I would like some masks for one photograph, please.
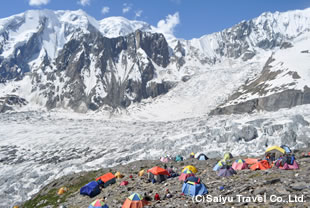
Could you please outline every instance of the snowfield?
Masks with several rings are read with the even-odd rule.
[[[175,121],[165,121],[139,120],[127,119],[123,116],[109,118],[98,114],[79,114],[64,112],[22,112],[1,114],[0,121],[0,166],[0,194],[1,200],[0,207],[10,207],[17,202],[25,201],[46,184],[64,175],[81,171],[97,169],[127,163],[131,161],[143,159],[157,159],[161,156],[168,154],[173,155],[179,154],[186,156],[193,152],[204,152],[210,157],[220,156],[223,152],[228,151],[235,155],[258,155],[263,153],[267,146],[275,144],[286,144],[293,148],[301,148],[308,144],[310,133],[309,123],[310,119],[310,104],[289,109],[284,109],[277,112],[257,113],[250,115],[236,115],[211,117],[203,116]]]

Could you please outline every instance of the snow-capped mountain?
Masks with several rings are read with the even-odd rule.
[[[310,129],[310,105],[291,107],[309,103],[310,29],[310,8],[302,11],[293,11],[282,13],[265,13],[255,19],[242,22],[228,29],[193,40],[176,39],[170,34],[160,34],[155,27],[143,22],[127,20],[118,16],[98,21],[81,11],[30,11],[0,20],[0,112],[5,112],[0,118],[0,152],[0,207],[10,207],[31,197],[41,188],[58,177],[72,173],[106,167],[141,159],[154,159],[167,154],[187,156],[190,152],[203,152],[209,156],[218,156],[227,151],[237,155],[255,155],[263,153],[267,146],[285,144],[296,150],[309,145]],[[113,115],[113,119],[106,119],[111,115],[104,109],[119,109],[126,108],[126,114]],[[240,113],[249,112],[253,114],[209,116],[205,115]],[[85,115],[67,112],[67,108],[80,112],[89,112]],[[37,106],[52,110],[46,112],[33,110]],[[29,111],[11,112],[19,108]]]
[[[164,34],[158,34],[155,27],[140,21],[131,21],[121,17],[111,17],[98,21],[81,11],[51,11],[47,10],[31,11],[0,20],[0,98],[12,94],[27,100],[28,105],[38,105],[49,109],[58,108],[70,108],[79,112],[104,108],[125,108],[130,106],[143,112],[149,105],[166,108],[172,102],[166,102],[167,98],[175,103],[184,98],[183,93],[176,91],[199,85],[202,90],[185,92],[189,95],[196,94],[197,102],[207,94],[212,101],[205,101],[209,106],[201,112],[206,113],[218,107],[212,114],[224,112],[219,110],[230,100],[234,100],[234,104],[238,104],[241,100],[235,101],[232,97],[247,81],[257,79],[265,73],[266,65],[272,53],[278,54],[296,52],[292,48],[297,41],[301,45],[306,41],[310,26],[310,9],[278,13],[264,13],[259,17],[252,20],[242,22],[230,28],[220,32],[204,36],[198,39],[186,40],[172,38],[170,33],[168,43]],[[236,79],[229,79],[223,78],[231,88],[223,91],[217,79],[211,78],[215,68],[219,76],[228,76],[236,70]],[[154,98],[168,92],[168,94],[151,100],[151,104],[135,107],[138,103],[147,98]],[[190,115],[194,109],[188,109]],[[306,54],[297,53],[302,57]],[[305,66],[308,60],[304,58]],[[268,94],[258,94],[266,97]],[[295,104],[302,104],[306,102],[299,102]],[[235,111],[226,111],[227,114]],[[199,79],[194,77],[204,77]],[[214,90],[215,85],[218,90]]]
[[[258,77],[252,80],[249,80],[243,85],[222,104],[218,108],[211,112],[211,114],[243,113],[252,112],[256,110],[260,110],[275,111],[281,108],[290,108],[297,105],[308,104],[310,103],[310,90],[309,86],[310,80],[310,67],[309,63],[310,59],[310,54],[309,50],[310,46],[310,32],[306,32],[291,42],[284,44],[279,49],[274,51],[265,64],[262,71]]]
[[[126,24],[130,25],[128,20],[125,25],[119,18],[114,19],[122,26],[120,33],[135,32],[124,36],[113,38],[104,37],[115,35],[115,29],[110,29],[111,34],[106,35],[110,27],[105,25],[105,21],[99,22],[90,17],[82,11],[31,11],[2,20],[1,41],[1,60],[0,64],[1,76],[0,82],[4,83],[1,89],[3,94],[14,91],[18,96],[25,97],[30,101],[44,106],[49,109],[59,107],[70,107],[77,111],[95,110],[104,105],[113,107],[126,106],[132,101],[139,101],[143,98],[157,95],[168,90],[171,84],[163,82],[147,85],[155,76],[155,67],[166,67],[169,62],[169,51],[167,43],[163,35],[144,32],[136,30],[142,23],[132,22],[136,25],[126,29]],[[109,21],[112,26],[114,21]]]
[[[152,30],[151,25],[150,25],[145,22],[141,21],[129,20],[123,17],[107,17],[100,21],[99,22],[99,29],[104,36],[110,38],[115,38],[121,36],[125,36],[136,31],[137,30],[146,31],[150,31]]]

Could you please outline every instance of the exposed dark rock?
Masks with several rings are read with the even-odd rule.
[[[23,98],[21,98],[15,95],[8,95],[4,97],[0,97],[0,113],[3,113],[7,111],[14,110],[15,107],[21,107],[28,104],[28,102]]]
[[[65,100],[70,101],[66,104],[71,108],[79,112],[84,112],[88,110],[96,110],[104,105],[108,105],[113,108],[130,106],[131,102],[138,102],[145,98],[154,97],[167,92],[174,85],[168,82],[157,83],[153,82],[149,85],[149,81],[154,78],[155,70],[152,61],[158,65],[164,67],[168,66],[169,58],[168,45],[163,35],[159,34],[144,33],[138,30],[134,33],[124,37],[110,38],[103,37],[101,33],[89,25],[90,34],[81,34],[78,39],[73,39],[68,42],[61,51],[56,59],[55,63],[57,70],[54,74],[48,73],[47,75],[49,80],[54,81],[58,77],[64,84],[64,92],[58,94],[59,88],[52,83],[42,83],[39,75],[33,73],[32,77],[38,84],[42,93],[47,99],[46,108],[51,109],[64,105]],[[89,68],[91,63],[90,56],[96,57],[96,62],[95,67],[100,69],[99,74],[96,75],[97,83],[101,84],[104,88],[106,95],[100,95],[93,89],[86,95],[85,88],[82,72]],[[140,80],[133,80],[127,75],[123,80],[119,80],[119,75],[115,66],[121,63],[130,74],[133,67],[138,67],[140,75]],[[144,56],[138,52],[139,48],[143,49],[147,55],[146,61],[140,61],[140,56]],[[134,62],[135,66],[129,66],[129,59]],[[46,59],[45,65],[49,63]],[[65,73],[65,77],[61,76]],[[65,82],[64,78],[68,78]]]
[[[228,99],[226,103],[233,101],[239,98],[243,95],[257,95],[261,97],[252,99],[242,102],[242,100],[238,101],[237,104],[230,104],[225,106],[224,107],[225,103],[219,106],[215,109],[210,112],[210,115],[231,114],[251,113],[255,111],[263,110],[268,111],[276,111],[282,108],[290,108],[298,105],[309,104],[310,102],[310,87],[305,86],[303,90],[286,89],[280,92],[276,92],[276,91],[272,94],[273,91],[268,89],[269,85],[266,82],[276,79],[277,75],[281,73],[281,70],[275,71],[270,70],[270,65],[274,60],[272,56],[271,56],[266,63],[260,76],[255,80],[240,87],[238,91],[231,95]],[[288,72],[294,79],[298,79],[301,77],[295,72]],[[265,95],[269,93],[271,95]]]
[[[40,28],[38,32],[34,33],[26,43],[26,44],[20,46],[14,49],[14,56],[10,57],[7,59],[1,59],[0,57],[0,83],[4,83],[8,80],[20,80],[24,77],[25,73],[29,72],[30,70],[28,63],[34,56],[38,55],[38,52],[39,54],[42,43],[42,34],[46,23],[46,19],[42,19],[41,23]]]
[[[251,100],[235,105],[226,106],[217,108],[210,112],[210,115],[233,114],[250,113],[256,110],[276,111],[282,108],[291,108],[298,105],[310,104],[310,89],[306,87],[304,91],[296,90],[287,90],[279,93],[273,94],[269,96]]]
[[[280,49],[285,49],[293,47],[293,44],[289,42],[283,42],[280,47]]]

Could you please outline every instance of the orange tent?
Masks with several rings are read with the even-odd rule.
[[[266,160],[261,160],[263,161],[259,161],[251,166],[250,169],[253,170],[263,170],[270,169],[271,167],[268,161]]]
[[[101,181],[105,183],[115,178],[116,178],[114,174],[113,176],[113,174],[109,172],[109,173],[103,175],[97,178],[96,179],[97,182],[100,178],[101,180]]]
[[[143,198],[140,194],[134,193],[132,195],[127,198],[122,206],[122,208],[142,208],[146,205],[148,205],[148,202],[144,199]]]
[[[148,172],[152,173],[154,175],[168,175],[168,176],[170,175],[167,170],[164,169],[158,166],[156,166],[152,168],[147,171]]]
[[[67,192],[67,188],[65,187],[61,187],[58,191],[58,195],[62,195],[63,194],[66,192]]]
[[[258,159],[252,158],[248,158],[244,160],[246,164],[251,165],[252,165],[258,162]]]
[[[108,173],[107,173],[97,178],[96,179],[97,183],[100,179],[102,182],[102,184],[98,183],[105,188],[110,185],[116,183],[116,179],[115,175],[110,172]]]

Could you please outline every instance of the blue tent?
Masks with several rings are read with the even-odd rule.
[[[222,164],[218,162],[215,166],[214,165],[213,171],[218,171],[222,166]]]
[[[89,183],[84,186],[80,189],[80,194],[83,195],[87,195],[91,197],[94,197],[100,193],[100,191],[99,184],[95,181],[93,181]]]
[[[189,182],[185,182],[182,187],[182,193],[184,193],[186,195],[192,196],[203,195],[208,194],[208,191],[206,187],[203,183],[198,183],[198,184],[193,182],[187,181]]]
[[[185,181],[185,183],[189,182],[200,183],[200,178],[193,176],[188,177]]]
[[[208,160],[209,159],[205,154],[201,154],[196,158],[199,160]]]
[[[286,154],[292,153],[291,149],[287,146],[285,145],[281,145],[281,149],[282,148],[285,150]]]

